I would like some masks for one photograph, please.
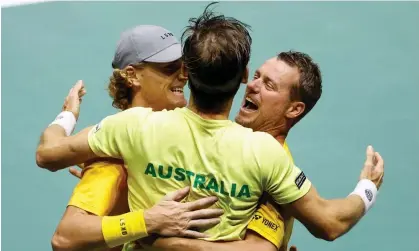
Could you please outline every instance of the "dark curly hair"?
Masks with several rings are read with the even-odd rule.
[[[182,36],[183,48],[183,59],[185,66],[188,70],[188,81],[191,92],[191,97],[199,110],[208,113],[218,113],[224,109],[226,102],[232,99],[238,90],[250,58],[252,40],[248,30],[251,27],[234,18],[221,15],[217,15],[209,8],[215,4],[215,2],[208,5],[201,16],[189,19],[189,26],[187,26]]]

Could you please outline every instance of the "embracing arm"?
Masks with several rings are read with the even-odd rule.
[[[82,163],[92,158],[97,157],[95,153],[90,148],[87,140],[89,131],[93,127],[86,128],[74,136],[66,137],[64,129],[58,125],[52,125],[45,130],[41,137],[41,139],[36,152],[36,161],[38,166],[45,168],[51,171],[56,171],[78,163]]]
[[[86,93],[83,82],[79,80],[71,89],[65,100],[62,111],[53,122],[50,126],[45,129],[41,137],[36,153],[36,162],[38,166],[45,168],[51,171],[56,171],[72,165],[82,163],[86,160],[95,156],[95,154],[91,151],[87,142],[87,136],[90,128],[86,128],[76,135],[71,137],[66,137],[71,134],[75,127],[80,111],[80,105],[82,98]]]
[[[100,248],[107,248],[101,235],[99,222],[101,218],[96,216],[111,215],[119,215],[129,212],[127,197],[126,176],[125,168],[123,164],[120,160],[112,159],[99,159],[85,164],[83,174],[79,176],[80,180],[74,190],[65,212],[56,230],[52,239],[52,244],[53,250],[90,250],[95,247]],[[85,222],[92,225],[90,228]]]
[[[133,212],[115,216],[106,216],[102,217],[90,214],[82,209],[72,206],[67,207],[66,211],[56,231],[52,240],[53,250],[66,251],[96,250],[116,247],[128,242],[143,238],[151,234],[157,234],[165,236],[185,236],[195,238],[207,237],[203,234],[189,229],[196,227],[211,227],[219,223],[219,217],[223,211],[216,209],[207,209],[218,200],[214,197],[204,198],[193,202],[183,203],[178,202],[188,195],[189,191],[188,187],[167,195],[164,199],[148,210]]]
[[[348,196],[347,198],[343,199],[326,200],[319,195],[316,189],[312,187],[307,194],[300,199],[288,205],[290,211],[296,219],[300,221],[310,232],[314,236],[328,241],[332,241],[349,231],[363,216],[365,208],[361,197],[354,195]]]
[[[245,240],[240,241],[222,242],[212,242],[200,240],[193,239],[175,238],[159,238],[154,242],[153,247],[158,248],[164,251],[253,251],[257,250],[270,251],[277,251],[277,248],[273,244],[262,237],[256,233],[252,231],[248,231],[246,235]]]
[[[271,203],[267,203],[263,202],[257,210],[249,223],[247,227],[245,240],[225,242],[212,242],[200,240],[195,240],[176,238],[160,238],[152,244],[159,250],[168,251],[220,251],[253,251],[257,250],[270,251],[277,251],[279,250],[286,251],[286,244],[288,241],[289,236],[285,236],[286,229],[283,216],[279,209],[274,207]],[[265,225],[263,221],[270,222],[269,226]]]
[[[55,232],[51,242],[54,251],[60,251],[79,250],[77,251],[104,249],[109,248],[103,238],[101,220],[102,222],[102,217],[92,215],[82,209],[72,206],[68,206]]]
[[[304,196],[287,205],[289,212],[307,228],[314,236],[328,241],[332,241],[341,236],[350,230],[374,204],[377,196],[378,190],[381,184],[384,173],[384,162],[379,153],[375,152],[372,147],[368,147],[366,153],[367,157],[362,171],[360,176],[360,180],[354,191],[347,198],[329,200],[322,198],[318,193],[316,189],[312,186]]]

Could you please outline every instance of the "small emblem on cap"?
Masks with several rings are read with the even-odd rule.
[[[167,39],[165,38],[170,37],[175,36],[171,33],[164,33],[161,37],[163,39]]]

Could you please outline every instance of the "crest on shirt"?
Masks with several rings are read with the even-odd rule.
[[[299,190],[301,188],[304,183],[306,179],[306,177],[304,173],[305,172],[301,172],[297,177],[295,180],[295,183]]]
[[[101,129],[101,123],[103,122],[98,123],[95,127],[94,132],[95,133]]]

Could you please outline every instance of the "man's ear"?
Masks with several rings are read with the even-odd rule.
[[[303,102],[297,101],[296,102],[292,102],[287,110],[285,114],[286,117],[290,119],[294,119],[300,116],[305,110],[305,105]]]
[[[136,70],[133,66],[128,66],[124,69],[126,73],[126,76],[129,87],[140,88],[141,86],[142,74]]]
[[[188,70],[185,64],[182,62],[180,71],[180,75],[179,76],[180,80],[188,80]]]
[[[248,82],[249,73],[249,69],[248,66],[247,66],[244,72],[241,83],[247,84]]]

